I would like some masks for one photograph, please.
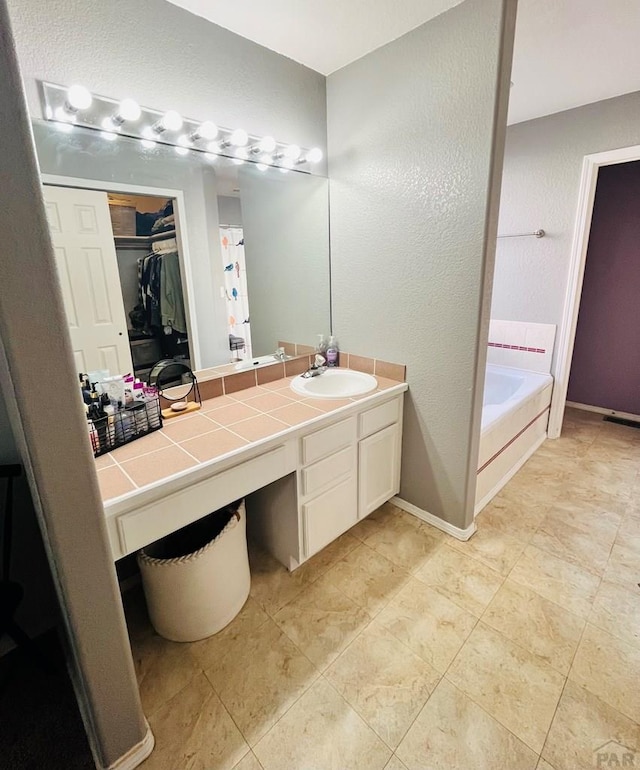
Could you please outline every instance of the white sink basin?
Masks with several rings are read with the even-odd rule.
[[[314,377],[305,378],[301,375],[291,381],[290,388],[298,394],[313,398],[332,399],[348,398],[365,394],[371,392],[377,388],[377,380],[369,374],[347,369],[328,369],[323,373]]]

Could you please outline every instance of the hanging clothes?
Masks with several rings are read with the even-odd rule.
[[[168,239],[152,244],[152,253],[138,259],[139,297],[139,306],[136,310],[137,316],[144,318],[144,330],[151,334],[169,333],[176,332],[183,335],[187,333],[186,318],[178,252],[175,239]]]

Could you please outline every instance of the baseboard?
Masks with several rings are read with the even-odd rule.
[[[476,503],[474,511],[474,517],[478,515],[482,510],[501,489],[508,483],[545,441],[547,437],[546,433],[538,439],[516,463],[480,501]]]
[[[145,736],[142,741],[134,746],[125,754],[104,770],[133,770],[146,760],[153,750],[155,743],[154,737],[150,727],[145,719],[147,730]]]
[[[575,402],[567,401],[566,403],[566,407],[574,408],[579,410],[592,412],[609,416],[613,416],[634,421],[640,421],[640,415],[595,406],[587,405]]]
[[[461,541],[466,541],[475,533],[476,529],[475,520],[470,526],[465,529],[461,529],[426,511],[406,501],[399,497],[395,496],[389,501],[399,508],[415,516],[425,522]]]

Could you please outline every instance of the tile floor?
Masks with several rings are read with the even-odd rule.
[[[252,593],[235,621],[213,638],[186,646],[167,642],[155,635],[147,622],[139,592],[128,593],[126,607],[143,704],[156,738],[156,750],[142,767],[166,770],[452,770],[586,770],[597,767],[640,766],[640,431],[603,422],[594,415],[571,411],[561,440],[546,443],[479,517],[477,534],[467,543],[458,542],[387,504],[291,575],[260,550],[252,549]]]

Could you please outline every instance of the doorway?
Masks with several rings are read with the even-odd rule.
[[[559,328],[556,379],[552,401],[548,431],[549,438],[556,438],[560,436],[566,403],[583,285],[599,173],[601,169],[612,165],[623,164],[640,160],[640,145],[584,156],[579,195],[576,225],[574,231],[569,267],[568,284],[562,322]]]
[[[171,358],[181,360],[192,368],[193,356],[188,300],[184,275],[185,256],[177,225],[177,200],[170,196],[56,186],[45,181],[44,195],[78,372],[107,371],[111,374],[131,374],[145,382],[152,366],[160,359]]]

